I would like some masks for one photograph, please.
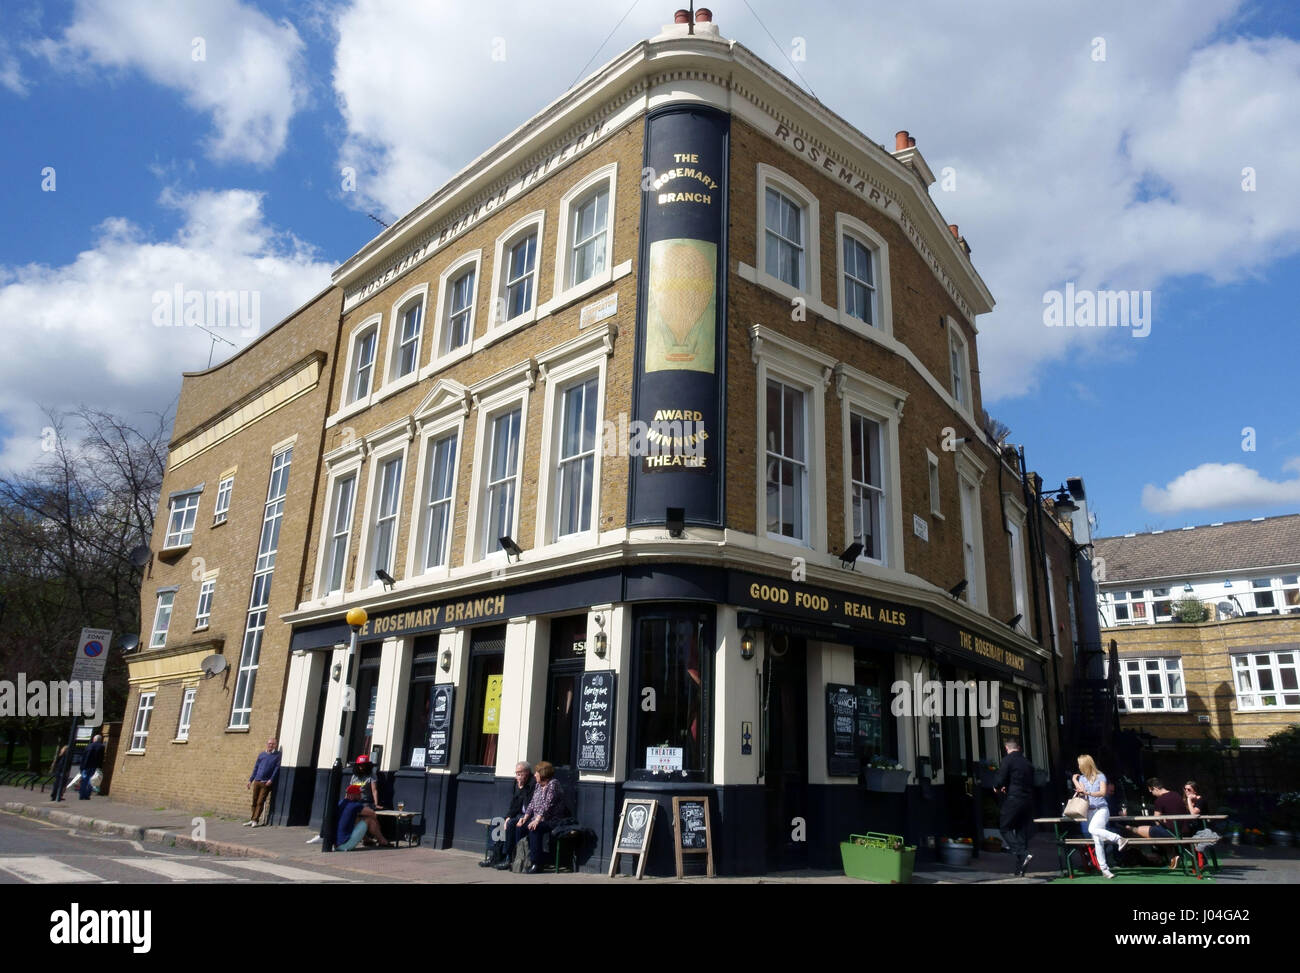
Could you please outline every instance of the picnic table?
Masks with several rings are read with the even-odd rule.
[[[1219,865],[1214,846],[1219,839],[1197,838],[1190,834],[1182,834],[1182,829],[1191,827],[1193,822],[1226,821],[1227,814],[1188,814],[1174,815],[1147,814],[1143,815],[1117,815],[1109,817],[1109,825],[1159,824],[1172,827],[1175,836],[1150,838],[1126,835],[1127,844],[1146,846],[1174,846],[1178,851],[1183,875],[1194,874],[1197,879],[1203,878],[1205,869],[1194,850],[1194,846],[1207,845],[1208,861],[1217,872]],[[1034,824],[1052,825],[1057,843],[1058,859],[1061,871],[1068,878],[1074,878],[1072,851],[1075,847],[1091,847],[1094,839],[1081,834],[1081,827],[1087,823],[1085,819],[1057,816],[1034,818]],[[1193,847],[1192,853],[1188,854],[1188,845]]]

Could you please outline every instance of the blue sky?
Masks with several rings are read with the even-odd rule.
[[[1082,474],[1103,534],[1300,511],[1300,411],[1294,404],[1294,285],[1300,271],[1300,11],[1294,3],[1209,0],[1140,3],[922,2],[850,12],[833,3],[749,3],[712,3],[720,31],[810,86],[829,107],[891,148],[895,129],[910,129],[934,172],[954,177],[930,191],[949,222],[959,223],[999,307],[978,321],[984,401],[1050,484]],[[593,68],[670,21],[674,3],[638,2],[616,30],[626,4],[378,1],[310,2],[83,0],[6,5],[0,23],[0,108],[9,150],[1,157],[0,316],[8,340],[0,369],[0,465],[21,466],[39,454],[43,406],[166,410],[179,390],[179,371],[206,365],[211,341],[195,328],[156,328],[154,295],[176,287],[255,291],[261,298],[259,327],[224,332],[241,345],[326,285],[331,270],[377,232],[367,212],[393,219],[433,191],[452,173],[567,88],[594,54]],[[1071,283],[1079,289],[1151,291],[1150,334],[1136,339],[1131,328],[1047,328],[1042,319],[1044,294]],[[357,171],[356,192],[342,191],[342,167]]]

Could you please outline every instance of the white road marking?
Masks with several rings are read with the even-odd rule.
[[[235,877],[223,872],[184,863],[172,859],[154,858],[129,858],[124,857],[107,859],[118,864],[146,871],[176,881],[248,881],[240,877]]]
[[[33,884],[102,883],[108,880],[88,872],[49,858],[30,857],[0,858],[0,870],[7,871],[28,883]]]
[[[241,860],[226,860],[222,862],[224,866],[247,869],[290,881],[318,882],[333,882],[354,883],[352,879],[334,876],[255,859],[245,859]]]

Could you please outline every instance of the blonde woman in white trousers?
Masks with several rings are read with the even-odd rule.
[[[1108,879],[1115,878],[1105,861],[1105,842],[1113,842],[1122,850],[1127,843],[1127,839],[1107,828],[1109,820],[1109,807],[1107,801],[1107,781],[1105,775],[1099,771],[1091,755],[1083,754],[1078,757],[1078,768],[1080,772],[1072,777],[1077,794],[1086,797],[1089,803],[1088,833],[1093,838],[1097,859],[1103,875]]]

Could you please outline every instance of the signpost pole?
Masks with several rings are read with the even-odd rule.
[[[344,704],[348,687],[346,681],[351,669],[351,662],[356,652],[359,632],[369,618],[363,608],[354,608],[347,613],[346,620],[352,630],[342,677],[344,683],[341,694],[340,725],[336,749],[336,757],[329,774],[322,817],[320,836],[321,851],[325,853],[334,851],[337,828],[338,798],[341,781],[348,708]]]
[[[54,789],[51,799],[56,802],[62,801],[70,773],[76,742],[77,721],[80,715],[92,715],[86,712],[87,687],[90,686],[91,698],[95,700],[96,712],[102,703],[103,695],[102,680],[108,656],[107,647],[111,645],[112,631],[84,627],[80,634],[78,646],[75,654],[70,683],[78,687],[76,695],[80,712],[72,711],[67,745],[62,761],[56,763]],[[70,689],[65,698],[70,704],[73,694]]]

